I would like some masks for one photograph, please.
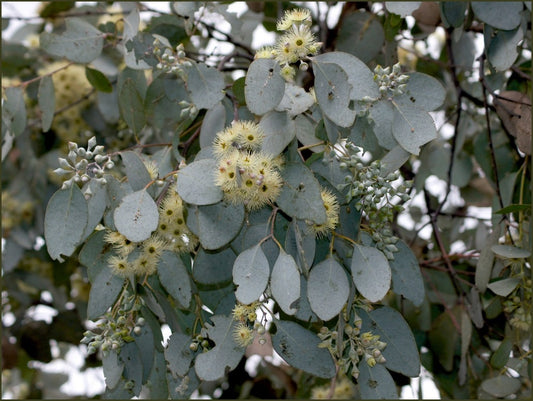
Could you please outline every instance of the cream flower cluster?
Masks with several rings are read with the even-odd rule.
[[[312,22],[309,10],[301,9],[287,10],[284,16],[277,24],[277,29],[285,32],[278,40],[275,46],[268,46],[261,49],[257,52],[255,58],[272,58],[277,60],[281,66],[281,74],[286,81],[292,82],[296,73],[296,69],[293,65],[299,61],[299,69],[306,70],[309,65],[304,61],[307,57],[317,54],[322,44],[316,41],[316,39],[310,28]]]
[[[183,201],[176,192],[170,189],[159,207],[159,224],[157,230],[146,240],[138,243],[132,242],[119,232],[111,231],[106,232],[104,239],[115,248],[116,255],[110,257],[108,262],[109,266],[114,274],[123,277],[134,275],[150,275],[155,273],[159,259],[163,251],[172,251],[178,253],[190,252],[197,246],[198,240],[186,225],[183,210]]]
[[[234,121],[232,125],[217,134],[214,143],[214,152],[218,161],[218,165],[215,177],[215,184],[223,190],[226,200],[234,204],[243,204],[250,210],[258,209],[274,201],[278,197],[282,184],[282,180],[279,173],[280,161],[260,151],[264,135],[262,130],[258,124],[248,121]]]

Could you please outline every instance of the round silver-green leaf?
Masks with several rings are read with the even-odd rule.
[[[139,242],[148,239],[153,231],[157,229],[159,216],[157,205],[145,189],[143,189],[125,196],[122,200],[121,204],[114,210],[114,222],[117,230],[132,242]]]
[[[354,244],[351,266],[352,278],[358,291],[367,299],[372,302],[378,302],[386,295],[390,288],[391,282],[391,269],[388,261],[384,254],[376,248],[362,245]]]
[[[269,59],[257,59],[250,64],[245,80],[245,95],[247,106],[251,112],[258,115],[262,115],[274,109],[282,101],[285,91],[285,82],[280,73],[280,66],[275,60]]]
[[[223,193],[221,189],[215,185],[214,174],[217,167],[215,160],[211,159],[202,159],[191,163],[179,171],[177,183],[177,191],[180,196],[185,202],[196,205],[209,205],[219,202],[223,197]]]
[[[308,288],[307,295],[312,309],[320,319],[326,321],[331,319],[339,314],[348,299],[350,288],[349,282],[346,274],[343,268],[334,258],[330,257],[312,268],[308,280]]]
[[[270,280],[270,286],[273,297],[284,312],[290,315],[296,314],[297,309],[291,306],[300,296],[300,274],[294,258],[282,250],[281,249],[279,255],[274,265]]]
[[[83,235],[88,221],[88,209],[87,202],[81,191],[77,185],[73,184],[69,188],[56,191],[50,199],[46,209],[44,224],[44,234],[48,252],[52,259],[62,262],[64,261],[61,255],[70,256],[83,239]]]
[[[260,245],[259,244],[247,249],[238,255],[233,266],[233,282],[238,286],[235,292],[235,295],[238,301],[244,304],[249,304],[257,300],[265,290],[268,283],[270,273],[270,269],[268,261]]]

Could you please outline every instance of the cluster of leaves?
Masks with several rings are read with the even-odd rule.
[[[158,12],[144,25],[140,13],[152,10],[139,3],[122,4],[120,9],[52,2],[40,8],[41,24],[29,24],[17,37],[39,34],[38,48],[14,39],[2,46],[3,84],[2,133],[3,201],[11,207],[3,213],[3,312],[15,315],[2,349],[24,355],[6,365],[32,376],[25,363],[29,358],[47,362],[52,359],[48,340],[91,344],[87,363],[102,363],[108,398],[129,398],[145,392],[152,398],[187,398],[195,391],[211,395],[224,380],[242,395],[253,394],[253,385],[245,386],[243,356],[277,354],[287,363],[276,372],[294,385],[279,390],[265,371],[273,396],[320,396],[319,388],[331,381],[329,396],[335,394],[335,385],[351,379],[348,389],[363,398],[398,398],[398,387],[427,367],[443,395],[451,397],[527,395],[530,390],[530,345],[526,333],[531,324],[530,203],[530,78],[522,71],[530,66],[531,33],[528,3],[397,3],[344,5],[335,29],[328,29],[325,16],[282,3],[251,4],[239,18],[223,3],[174,2],[168,14]],[[414,59],[397,43],[400,34],[424,43],[437,28],[446,34],[437,60],[411,49]],[[257,23],[280,35],[274,51],[254,53],[250,46]],[[50,325],[31,319],[27,309],[43,301],[45,291],[58,312]],[[490,226],[481,220],[468,229],[469,206],[492,206]],[[214,38],[232,45],[232,53],[216,55],[204,51]],[[445,194],[439,198],[425,183],[430,175],[445,180]],[[433,117],[444,114],[453,133],[450,139],[437,130]],[[232,25],[228,34],[208,23],[207,15],[216,15]],[[411,231],[393,221],[402,209],[415,223]],[[414,182],[410,195],[423,194],[424,209],[409,201],[407,180]],[[474,40],[483,31],[483,54],[474,61]],[[268,176],[276,190],[258,200]],[[235,185],[219,179],[231,166]],[[264,171],[246,166],[253,159],[262,160]],[[430,239],[417,235],[424,225],[432,227]],[[462,205],[451,203],[452,189],[461,195]],[[416,24],[409,29],[405,17],[413,15]],[[461,240],[465,252],[450,251]],[[246,195],[247,179],[256,192]],[[172,332],[164,346],[164,327]],[[34,246],[42,236],[47,247]],[[381,210],[381,198],[391,209]]]

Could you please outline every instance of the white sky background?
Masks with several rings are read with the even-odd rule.
[[[81,345],[77,347],[71,347],[63,359],[56,359],[48,364],[36,363],[46,372],[60,372],[68,375],[69,379],[60,389],[69,396],[85,395],[90,397],[103,391],[105,384],[101,368],[89,369],[82,373],[80,369],[83,365],[86,346]],[[427,399],[437,399],[441,397],[432,380],[429,373],[423,367],[420,378],[412,379],[411,386],[403,386],[400,398],[407,399],[414,399],[418,398],[419,381],[422,380],[422,398]],[[2,17],[26,17],[35,16],[40,2],[1,2]],[[254,32],[252,47],[256,49],[267,44],[273,44],[275,40],[275,34],[267,31],[260,25]],[[56,311],[45,306],[40,306],[31,311],[32,315],[36,318],[50,321]],[[446,186],[444,181],[433,176],[428,179],[427,186],[432,188],[431,193],[443,193]],[[23,21],[12,20],[8,29],[2,32],[2,36],[8,38],[19,28],[24,25]],[[169,2],[145,2],[149,7],[165,12],[169,12]],[[341,10],[342,4],[338,4],[330,13],[328,23],[330,27],[335,23]],[[229,10],[240,14],[246,10],[245,4],[231,4]],[[401,216],[400,223],[408,228],[412,228],[413,222],[405,216]],[[457,193],[451,193],[447,204],[460,202],[460,198]],[[428,238],[431,234],[430,227],[420,232],[421,238]],[[217,24],[217,28],[228,32],[230,28],[228,23]],[[54,357],[58,357],[61,349],[54,343],[53,350]],[[437,37],[432,37],[429,42],[435,46],[439,45]],[[415,198],[412,202],[424,206],[424,200]],[[9,321],[9,316],[2,316],[4,322]],[[443,128],[441,135],[446,136],[446,127]],[[226,50],[221,46],[216,49],[220,52]],[[11,398],[8,393],[3,395],[5,399]],[[437,121],[437,129],[441,126],[442,122]],[[316,7],[315,3],[311,4],[311,8]],[[429,48],[430,53],[436,48]],[[205,49],[209,52],[212,49]]]

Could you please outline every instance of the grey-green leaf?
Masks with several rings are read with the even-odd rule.
[[[420,151],[420,147],[433,139],[437,138],[437,133],[433,119],[428,113],[416,107],[403,104],[405,105],[396,105],[394,112],[393,125],[393,133],[394,137],[403,148],[414,155],[418,155]]]
[[[236,344],[233,338],[233,333],[236,323],[231,317],[220,315],[215,315],[210,318],[214,325],[208,328],[207,331],[210,339],[215,343],[215,347],[207,352],[199,354],[196,358],[195,363],[195,371],[199,378],[206,381],[213,381],[224,377],[227,372],[233,370],[238,364],[244,353],[245,349]]]
[[[488,393],[492,396],[498,398],[504,398],[512,394],[517,393],[521,386],[521,381],[516,378],[502,375],[494,377],[484,380],[481,384],[481,389]]]
[[[243,205],[234,205],[224,202],[220,202],[213,205],[195,206],[188,208],[187,226],[199,239],[204,249],[211,250],[219,249],[233,240],[239,232],[243,223],[245,214]]]
[[[124,279],[113,274],[111,270],[106,265],[96,276],[93,281],[90,289],[89,298],[87,309],[87,318],[93,320],[94,320],[104,315],[108,308],[112,306],[117,298],[122,288],[124,281]]]
[[[292,140],[296,133],[294,121],[289,116],[286,112],[282,112],[272,111],[263,117],[259,124],[263,130],[265,135],[262,146],[262,151],[273,156],[279,155]]]
[[[104,34],[87,22],[79,18],[65,18],[66,29],[61,35],[45,32],[41,33],[40,40],[40,45],[43,50],[52,55],[65,58],[78,63],[89,63],[98,57],[102,51],[104,42],[103,38]]]
[[[168,251],[164,251],[161,256],[157,265],[157,269],[161,284],[170,295],[184,308],[188,308],[190,304],[192,296],[192,289],[189,274],[183,262],[175,253]]]
[[[499,238],[500,234],[500,225],[495,225],[492,232],[487,239],[485,245],[482,249],[476,266],[475,277],[475,284],[481,293],[485,292],[486,288],[491,276],[492,270],[494,263],[494,254],[492,250],[491,251],[491,246],[498,243]]]
[[[237,300],[242,303],[249,304],[257,300],[265,290],[268,283],[270,273],[270,269],[268,261],[260,245],[259,244],[247,249],[238,255],[233,266],[233,282],[238,286],[235,293]]]
[[[276,111],[286,111],[289,116],[293,117],[304,112],[310,108],[314,103],[314,99],[312,95],[299,86],[289,83],[285,86],[285,93],[280,103],[276,107]]]
[[[424,300],[425,294],[424,284],[417,258],[411,250],[403,241],[399,240],[395,245],[400,251],[394,254],[394,259],[389,262],[392,274],[392,287],[394,292],[403,296],[413,302],[414,306],[420,306]]]
[[[488,288],[494,292],[494,293],[503,297],[506,297],[513,292],[516,287],[520,281],[520,278],[516,277],[510,277],[505,279],[497,281],[492,282],[487,285]]]
[[[441,17],[445,25],[451,26],[455,28],[460,27],[463,23],[465,18],[465,14],[468,7],[468,3],[464,2],[456,1],[443,1],[439,3],[441,13]]]
[[[385,3],[386,8],[389,12],[397,14],[403,17],[410,15],[420,6],[421,2],[413,1],[390,1]]]
[[[278,206],[286,213],[292,217],[305,220],[310,220],[318,224],[323,224],[326,220],[326,213],[320,193],[320,185],[312,172],[304,165],[300,163],[288,163],[282,172],[282,176],[284,180],[284,184],[277,201]]]
[[[358,291],[367,299],[372,302],[378,302],[385,296],[390,288],[391,280],[391,269],[388,261],[384,254],[376,248],[362,245],[355,244],[351,264],[352,277]]]
[[[380,341],[388,343],[382,353],[386,360],[385,365],[388,369],[398,372],[410,377],[415,377],[419,375],[420,371],[420,359],[417,346],[413,335],[409,326],[400,313],[394,309],[385,306],[368,313],[362,310],[358,310],[359,315],[363,321],[361,332],[369,331],[380,336]]]
[[[207,111],[204,117],[201,128],[199,139],[201,148],[205,148],[212,145],[217,133],[223,130],[225,126],[226,120],[226,109],[221,101]]]
[[[273,268],[270,280],[270,286],[273,297],[283,311],[291,316],[296,313],[297,309],[290,306],[300,297],[300,274],[295,261],[292,256],[282,251],[281,249]]]
[[[303,220],[293,219],[289,225],[285,239],[285,249],[287,253],[293,256],[299,266],[306,272],[308,272],[314,260],[316,247],[315,235],[313,231],[309,230],[309,227]]]
[[[327,63],[321,62],[315,58],[313,64],[315,79],[315,91],[318,103],[320,107],[328,118],[341,127],[348,127],[352,125],[355,118],[356,112],[349,108],[351,97],[352,87],[348,80],[348,75],[341,66],[335,63]]]
[[[381,22],[370,13],[361,11],[348,14],[343,19],[336,42],[336,49],[340,51],[350,53],[359,58],[364,62],[369,62],[377,56],[381,50],[385,41],[385,33]]]
[[[521,248],[509,245],[501,245],[497,244],[491,246],[491,250],[496,254],[504,258],[518,259],[527,258],[531,255],[531,251]]]
[[[172,373],[179,376],[185,376],[189,370],[194,355],[193,354],[189,347],[191,343],[191,337],[182,333],[174,332],[170,337],[164,352],[165,358],[168,363],[168,366]]]
[[[120,153],[122,159],[124,164],[128,181],[133,191],[137,191],[141,190],[147,186],[147,185],[152,179],[145,165],[140,157],[138,153],[131,151],[125,151]]]
[[[143,241],[150,237],[151,233],[157,228],[159,216],[157,205],[147,191],[143,189],[125,196],[122,200],[120,205],[114,210],[114,222],[118,231],[125,236],[132,242],[138,242]]]
[[[475,1],[471,3],[472,9],[477,17],[482,21],[490,25],[495,28],[505,30],[511,30],[515,28],[520,24],[521,18],[521,12],[523,8],[523,2],[509,2],[505,1],[499,2],[479,2]]]
[[[135,84],[131,78],[126,78],[119,93],[119,106],[122,117],[137,136],[140,132],[146,123],[143,99],[137,90]]]
[[[273,348],[289,365],[321,378],[331,378],[336,374],[335,365],[330,353],[326,348],[319,348],[320,340],[317,335],[306,329],[294,322],[274,320],[277,331],[272,337]]]
[[[19,87],[8,87],[5,91],[5,101],[2,105],[2,118],[3,122],[9,123],[10,131],[16,136],[22,133],[26,127],[27,115],[24,97],[24,91]]]
[[[190,94],[192,100],[198,109],[209,109],[213,107],[224,98],[224,85],[225,87],[224,77],[221,72],[214,68],[209,67],[203,63],[194,63],[188,70],[188,75],[186,83],[187,89]]]
[[[395,383],[392,377],[386,368],[382,364],[377,364],[373,367],[371,369],[363,359],[359,364],[359,378],[358,376],[359,389],[362,399],[398,399],[398,396]]]
[[[177,185],[177,192],[185,202],[197,205],[209,205],[219,202],[223,197],[223,193],[221,189],[215,185],[214,175],[217,165],[215,161],[211,159],[202,159],[191,163],[179,171]]]
[[[262,115],[274,109],[281,101],[284,95],[285,89],[285,82],[280,73],[280,66],[275,60],[267,59],[257,59],[250,64],[245,80],[245,96],[247,105],[251,112],[258,115]]]
[[[64,261],[61,255],[70,256],[75,250],[83,238],[84,231],[88,221],[88,209],[87,202],[81,191],[75,183],[68,188],[56,191],[50,199],[46,209],[44,224],[44,235],[49,255],[55,260]]]
[[[314,60],[324,63],[334,63],[340,66],[347,74],[349,83],[352,87],[352,91],[350,97],[353,100],[360,100],[366,96],[374,98],[379,97],[378,87],[373,78],[373,73],[364,62],[352,54],[341,52],[328,52],[315,57]]]
[[[196,282],[207,285],[228,282],[232,280],[232,271],[236,256],[233,250],[229,248],[216,252],[208,252],[201,248],[197,252],[193,265],[193,277]]]
[[[405,94],[395,98],[396,103],[400,105],[411,105],[426,111],[433,111],[442,105],[445,99],[446,91],[440,81],[429,75],[418,72],[413,72],[408,74],[409,78],[406,85]]]
[[[39,107],[41,111],[41,117],[42,131],[47,132],[50,128],[53,120],[55,109],[55,91],[53,81],[51,77],[47,75],[42,77],[39,86],[38,99]]]
[[[124,364],[120,361],[116,352],[114,351],[110,351],[102,356],[102,364],[106,385],[110,389],[114,389],[119,382],[124,368]]]
[[[524,38],[524,33],[521,27],[519,27],[511,31],[500,30],[494,34],[490,41],[486,50],[488,60],[493,67],[498,71],[504,71],[510,68],[514,63],[519,54],[519,50],[517,47],[519,43]]]
[[[333,257],[329,257],[312,268],[308,280],[308,288],[307,295],[312,309],[318,317],[325,321],[329,320],[338,315],[347,301],[349,295],[350,285],[346,273],[342,267]]]

